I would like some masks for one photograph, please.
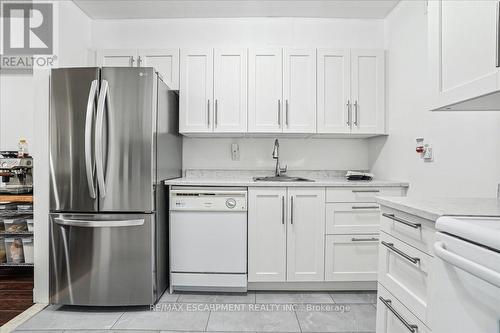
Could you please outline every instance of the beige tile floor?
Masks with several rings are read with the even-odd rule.
[[[245,294],[234,295],[222,294],[203,294],[187,293],[163,295],[158,304],[157,311],[151,311],[149,307],[117,308],[97,308],[49,306],[17,328],[16,333],[77,333],[84,332],[103,333],[122,332],[139,333],[164,332],[168,333],[185,332],[259,332],[375,332],[376,296],[374,292],[249,292]],[[215,305],[226,305],[219,308],[214,308]]]

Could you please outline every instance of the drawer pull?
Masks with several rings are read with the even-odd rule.
[[[378,193],[381,191],[379,190],[352,190],[352,193]]]
[[[372,238],[351,238],[351,241],[354,242],[378,242],[379,239],[374,237]]]
[[[377,206],[352,206],[353,211],[354,210],[369,209],[378,209],[381,207]]]
[[[418,331],[418,327],[417,325],[408,323],[392,306],[392,301],[389,299],[385,299],[381,296],[379,296],[379,300],[397,317],[410,332],[414,333]]]
[[[402,251],[396,248],[393,243],[388,243],[384,241],[383,241],[380,243],[392,251],[396,253],[402,257],[406,259],[414,264],[418,264],[420,262],[420,258],[416,257],[412,257],[408,255]]]
[[[403,224],[416,229],[421,228],[421,224],[419,223],[413,223],[400,218],[395,216],[396,215],[392,214],[383,213],[382,215],[392,220]]]

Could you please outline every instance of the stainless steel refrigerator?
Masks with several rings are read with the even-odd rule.
[[[181,176],[182,140],[178,133],[178,95],[165,84],[153,68],[67,68],[51,70],[50,140],[50,302],[56,304],[87,305],[142,305],[153,304],[167,287],[168,265],[167,249],[168,191],[161,181]]]

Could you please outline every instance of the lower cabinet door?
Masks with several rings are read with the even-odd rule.
[[[432,331],[426,326],[416,317],[386,289],[380,284],[378,284],[377,307],[376,329],[376,333],[407,333],[411,332],[416,333],[429,333]]]
[[[285,282],[286,274],[286,187],[262,187],[258,188],[249,188],[248,193],[248,282]]]
[[[325,188],[288,188],[287,262],[287,281],[293,282],[296,281],[324,281],[324,276],[325,203]]]
[[[372,234],[356,235],[327,235],[325,249],[326,254],[325,263],[325,281],[377,281],[378,243],[379,238],[378,234]]]

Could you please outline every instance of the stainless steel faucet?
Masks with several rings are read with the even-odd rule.
[[[287,171],[287,166],[286,166],[283,168],[282,169],[280,165],[279,152],[279,143],[278,139],[275,139],[274,146],[272,154],[273,159],[277,159],[276,160],[275,177],[279,177]]]

